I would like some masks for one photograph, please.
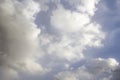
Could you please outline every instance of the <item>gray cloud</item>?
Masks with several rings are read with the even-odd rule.
[[[56,79],[54,80],[111,80],[112,78],[112,72],[113,74],[112,70],[116,70],[119,64],[116,60],[111,58],[107,59],[98,58],[96,59],[88,60],[83,66],[79,67],[78,68],[74,70],[64,71],[60,73],[57,75],[56,74]],[[116,79],[112,79],[114,80],[118,80],[117,76]]]
[[[0,76],[1,80],[15,80],[19,79],[26,80],[24,79],[35,80],[79,80],[77,79],[84,80],[119,80],[119,62],[114,58],[97,58],[101,56],[94,57],[91,53],[98,49],[103,52],[107,44],[112,42],[109,42],[107,43],[103,41],[107,41],[109,36],[109,41],[115,41],[119,42],[118,35],[119,37],[119,30],[114,29],[109,35],[105,31],[104,25],[99,22],[99,21],[95,19],[98,13],[101,14],[98,9],[100,8],[95,5],[99,4],[99,0],[91,0],[90,2],[86,0],[70,0],[72,1],[67,0],[61,1],[63,0],[1,0],[0,3]],[[111,8],[111,5],[103,3]],[[105,12],[110,10],[107,8],[105,8]],[[108,46],[112,48],[110,43]],[[100,5],[103,4],[101,0]],[[65,5],[67,2],[67,8]],[[119,18],[115,18],[116,21]],[[114,45],[117,43],[111,43]],[[89,50],[91,47],[93,50]],[[103,57],[105,55],[105,51],[104,53]],[[94,53],[97,54],[97,52]]]
[[[38,4],[36,3],[32,0],[25,0],[20,2],[16,0],[4,0],[0,2],[0,76],[1,80],[14,80],[15,77],[15,80],[19,77],[18,72],[26,72],[26,71],[32,74],[36,74],[38,72],[40,73],[45,70],[43,68],[37,61],[37,57],[41,54],[37,54],[40,53],[39,48],[39,44],[38,35],[40,34],[40,30],[34,22],[34,17],[40,9]]]
[[[113,71],[113,76],[112,80],[120,80],[120,75],[119,77],[120,73],[120,68],[117,69]]]

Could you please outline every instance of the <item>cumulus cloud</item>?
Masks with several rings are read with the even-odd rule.
[[[100,25],[94,21],[92,21],[92,16],[90,16],[90,13],[74,11],[72,11],[68,9],[64,8],[64,6],[63,5],[59,3],[59,5],[57,5],[57,8],[51,11],[50,22],[51,25],[47,26],[42,26],[45,28],[41,31],[40,40],[40,46],[42,50],[42,53],[46,53],[43,55],[45,56],[43,64],[48,67],[51,67],[52,72],[50,74],[49,79],[52,80],[54,79],[52,77],[58,73],[58,74],[63,71],[61,70],[68,69],[69,69],[71,64],[72,64],[76,63],[85,59],[85,60],[89,58],[90,57],[85,54],[84,50],[87,50],[87,47],[92,47],[96,48],[100,47],[99,48],[103,46],[102,41],[105,37],[105,33],[102,30],[102,29],[101,25]],[[75,77],[71,77],[70,78],[71,74],[68,79],[69,79],[73,80],[77,78]],[[89,77],[89,73],[85,72],[84,75],[88,75]],[[50,33],[48,29],[48,27],[51,31]],[[48,75],[46,75],[47,77],[48,79]],[[61,73],[61,74],[65,75],[62,73]],[[72,72],[70,73],[72,74]]]
[[[93,14],[94,16],[96,9],[97,11],[96,6],[100,0],[90,0],[92,1],[88,0],[64,0],[66,1],[72,6],[74,6],[76,10],[82,12],[83,13],[87,13],[91,16],[93,16]]]
[[[69,10],[64,9],[61,5],[58,9],[53,12],[53,16],[51,18],[51,24],[55,27],[61,30],[68,31],[68,32],[72,32],[80,30],[84,25],[90,22],[89,16],[88,15],[75,12],[72,12]]]
[[[119,64],[115,59],[111,58],[106,59],[98,58],[96,59],[94,59],[87,61],[86,62],[83,66],[79,67],[77,67],[79,68],[74,70],[64,71],[62,72],[57,75],[55,80],[111,80],[112,78],[112,72],[113,74],[112,70],[118,69],[117,68]]]
[[[19,77],[18,74],[18,72],[22,72],[26,71],[33,74],[37,72],[42,73],[40,72],[44,72],[44,68],[38,63],[37,59],[39,51],[39,44],[38,35],[40,34],[40,30],[34,22],[34,18],[37,13],[40,9],[38,4],[32,0],[26,0],[22,1],[14,0],[4,0],[0,1],[0,76],[1,80],[13,80]]]
[[[19,78],[25,80],[26,76],[29,80],[35,79],[33,80],[91,80],[119,80],[119,62],[114,58],[97,58],[101,56],[94,57],[91,53],[89,49],[94,49],[92,50],[105,48],[103,42],[106,38],[106,34],[103,30],[103,25],[99,24],[96,20],[92,19],[96,16],[97,6],[100,0],[1,0],[0,3],[0,80],[19,80]],[[71,8],[66,8],[65,4]],[[28,77],[29,75],[33,75],[29,79]],[[111,40],[116,37],[112,36]],[[119,29],[118,32],[114,32],[117,34],[119,33]],[[86,51],[89,52],[90,53],[86,53]]]
[[[101,31],[101,26],[95,22],[91,22],[91,17],[89,17],[89,14],[85,13],[84,14],[76,11],[73,12],[69,10],[64,8],[62,5],[58,5],[58,8],[52,12],[51,20],[50,20],[52,28],[56,30],[58,32],[55,34],[51,35],[47,35],[45,39],[49,40],[48,43],[44,42],[41,43],[47,43],[43,46],[47,45],[46,48],[47,53],[52,54],[53,54],[59,57],[64,58],[70,61],[75,59],[77,59],[75,60],[84,58],[84,54],[83,52],[87,46],[92,47],[101,47],[102,45],[101,41],[103,40],[105,36],[104,32]],[[42,40],[46,36],[44,36],[41,38],[41,41],[45,41],[46,40]],[[47,36],[51,36],[52,37],[49,37]],[[57,34],[59,35],[56,35]]]

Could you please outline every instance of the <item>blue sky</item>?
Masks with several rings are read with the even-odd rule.
[[[119,36],[120,32],[120,18],[119,20],[120,12],[120,0],[1,0],[0,3],[0,80],[119,80],[120,70],[120,58],[119,54],[120,50],[119,42],[120,40]]]
[[[119,14],[120,16],[119,11],[119,2],[118,4],[117,0],[113,1],[115,0],[109,0],[111,1],[105,0],[103,0],[103,2],[102,0],[98,6],[98,10],[99,9],[96,13],[97,13],[94,17],[95,20],[101,24],[103,29],[108,35],[107,34],[106,39],[104,43],[105,44],[105,48],[102,48],[103,51],[99,53],[105,54],[103,56],[105,55],[107,58],[108,56],[117,58],[119,61],[119,47],[120,47],[118,43],[119,43],[119,20],[120,22],[119,18]],[[103,10],[105,9],[100,6],[104,5],[107,9],[108,10]]]

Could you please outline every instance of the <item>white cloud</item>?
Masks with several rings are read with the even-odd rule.
[[[96,10],[96,6],[95,8],[96,4],[99,4],[97,3],[101,0],[81,0],[81,5],[77,7],[78,11],[82,11],[83,13],[87,13],[91,16],[93,16]]]
[[[55,76],[56,80],[109,80],[117,76],[119,79],[119,72],[117,72],[113,73],[114,69],[115,71],[119,65],[119,63],[113,58],[104,59],[102,58],[90,59],[90,58],[85,51],[88,47],[93,48],[99,48],[103,46],[102,42],[105,38],[105,33],[101,30],[102,26],[100,25],[96,22],[91,19],[94,15],[96,10],[97,10],[96,5],[98,4],[99,0],[65,0],[68,2],[77,9],[73,11],[68,9],[67,9],[61,4],[61,0],[19,0],[1,0],[0,3],[0,76],[1,80],[14,80],[18,79],[19,76],[20,78],[19,72],[28,75],[38,76],[51,70],[51,72],[40,76],[40,79],[45,77],[45,80],[49,75],[51,79]],[[50,18],[50,24],[52,25],[42,25],[47,29],[42,29],[40,30],[37,26],[34,21],[35,21],[37,14],[41,11],[47,14],[46,16]],[[51,4],[58,7],[51,10],[50,8]],[[82,62],[82,60],[86,60],[86,62]],[[78,67],[79,64],[76,63],[80,63],[80,66]],[[37,16],[42,16],[41,14]],[[77,67],[73,67],[73,66],[77,66]],[[57,75],[55,74],[58,73]]]
[[[40,7],[40,5],[32,0],[24,0],[23,2],[22,0],[22,4],[21,2],[18,7],[21,8],[22,8],[22,12],[25,16],[26,17],[30,19],[32,19],[36,18],[36,14],[41,10]]]
[[[88,14],[84,14],[74,11],[73,12],[64,8],[62,5],[59,5],[57,9],[52,12],[53,13],[51,17],[51,22],[50,20],[53,30],[55,30],[58,32],[55,34],[50,34],[46,32],[42,34],[40,38],[41,42],[41,47],[44,47],[45,45],[45,50],[42,52],[49,54],[49,55],[53,55],[57,57],[59,58],[57,59],[72,61],[80,60],[87,57],[83,55],[85,54],[82,52],[87,49],[85,48],[87,47],[101,47],[102,45],[101,41],[105,38],[105,34],[102,32],[101,27],[100,25],[94,22],[91,22],[91,17],[88,16]]]
[[[84,56],[81,52],[81,50],[78,51],[76,47],[78,46],[73,47],[71,44],[76,44],[73,39],[72,39],[68,36],[59,36],[59,37],[56,35],[53,36],[48,34],[45,34],[40,36],[41,46],[42,48],[46,47],[45,48],[44,50],[43,48],[43,52],[49,54],[47,55],[55,56],[53,57],[52,58],[56,57],[55,58],[57,57],[58,59],[63,60],[65,59],[66,60],[70,61],[76,59],[80,59],[84,58]]]
[[[112,76],[112,70],[118,69],[116,68],[120,65],[119,64],[115,59],[111,58],[106,59],[98,58],[96,59],[88,60],[85,64],[77,69],[69,71],[64,71],[60,73],[57,75],[55,80],[111,80]]]
[[[51,3],[59,4],[61,0],[36,0],[40,5],[40,7],[42,11],[46,11],[50,9],[50,8],[48,4]]]
[[[46,69],[41,66],[38,62],[37,60],[38,54],[39,56],[41,55],[39,49],[39,42],[38,35],[40,34],[40,30],[34,22],[34,19],[33,19],[39,10],[39,5],[32,0],[25,0],[22,2],[20,2],[16,0],[4,0],[0,2],[0,53],[0,77],[2,77],[1,80],[13,80],[13,78],[17,79],[15,78],[19,77],[18,72],[23,72],[24,74],[24,71],[28,73],[34,74],[35,73],[41,73],[46,72]]]
[[[67,0],[65,1],[69,2],[69,4],[73,6],[78,10],[76,11],[81,11],[79,12],[90,14],[88,15],[92,16],[94,15],[96,10],[97,10],[96,7],[96,6],[100,0]]]
[[[53,15],[51,17],[51,22],[52,26],[54,26],[56,28],[66,32],[73,32],[81,30],[83,27],[83,25],[84,27],[86,23],[87,25],[90,21],[89,16],[86,14],[84,14],[76,12],[72,12],[69,10],[64,9],[62,6],[59,6],[58,9],[57,8],[54,12],[53,10]]]

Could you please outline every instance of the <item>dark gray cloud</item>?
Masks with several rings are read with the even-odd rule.
[[[117,69],[113,71],[113,76],[112,80],[120,80],[120,68]]]

